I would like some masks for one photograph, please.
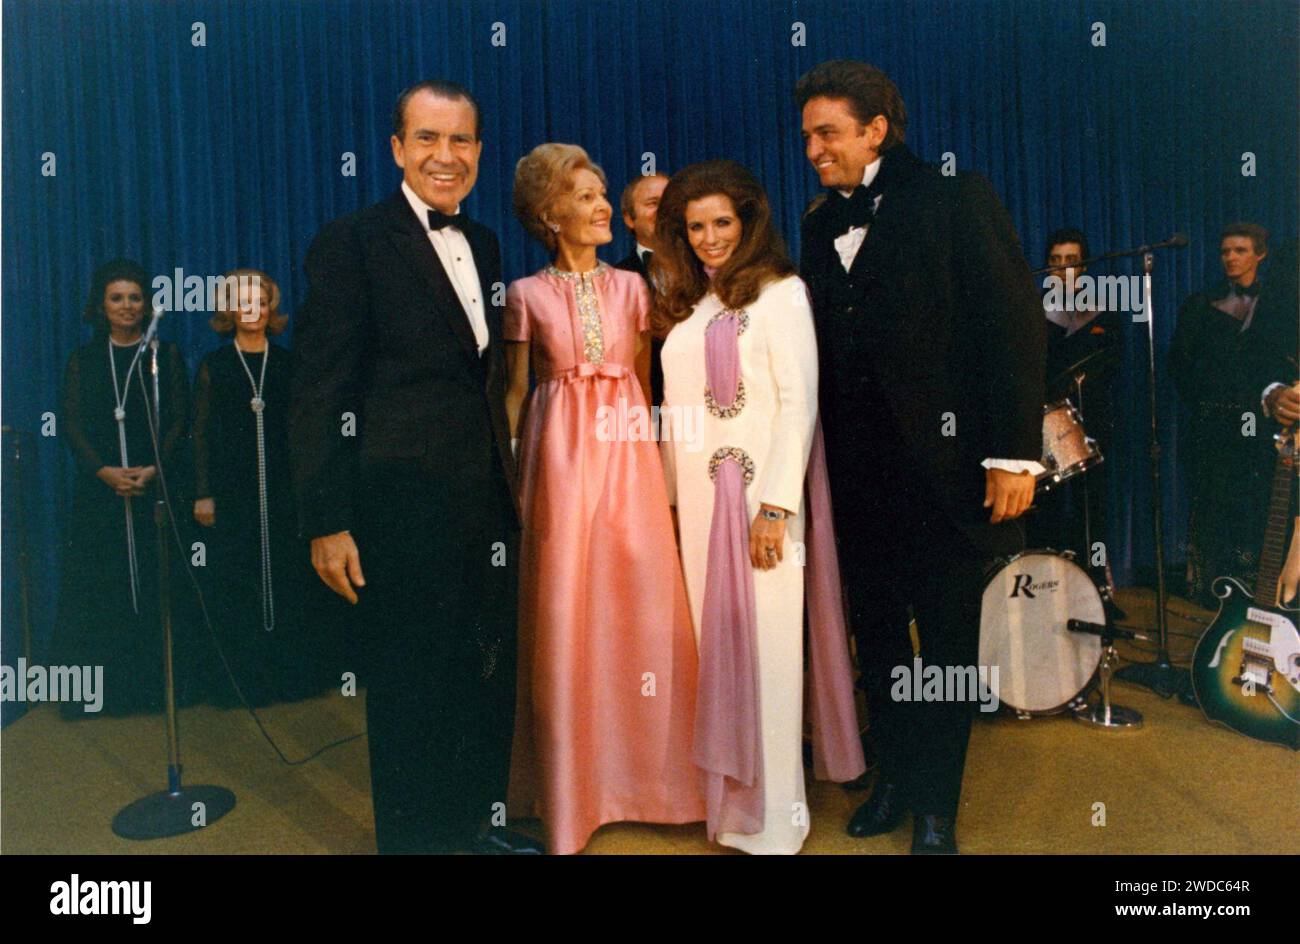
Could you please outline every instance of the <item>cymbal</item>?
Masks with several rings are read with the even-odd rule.
[[[1086,369],[1096,369],[1102,366],[1108,355],[1113,355],[1117,353],[1112,347],[1101,347],[1089,353],[1076,361],[1050,378],[1047,385],[1050,389],[1059,383],[1072,381],[1075,376]]]

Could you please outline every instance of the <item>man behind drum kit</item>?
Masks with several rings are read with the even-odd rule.
[[[1046,381],[1049,404],[1067,399],[1079,413],[1085,434],[1095,440],[1103,460],[1110,456],[1113,439],[1113,414],[1109,380],[1118,363],[1124,313],[1105,310],[1104,293],[1082,291],[1080,279],[1086,277],[1087,268],[1077,264],[1090,257],[1086,235],[1078,228],[1061,228],[1047,238],[1046,265],[1054,267],[1045,279],[1043,302],[1047,333]],[[1025,520],[1030,545],[1073,551],[1078,561],[1106,588],[1104,599],[1113,619],[1123,619],[1125,614],[1113,603],[1114,584],[1109,561],[1111,547],[1107,515],[1108,477],[1104,461],[1088,469],[1086,482],[1079,476],[1036,498],[1036,511]],[[1055,287],[1051,279],[1059,279],[1062,284]]]

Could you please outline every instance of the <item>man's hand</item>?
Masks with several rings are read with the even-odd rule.
[[[1266,399],[1269,410],[1276,419],[1285,426],[1300,420],[1300,383],[1289,387],[1275,388]]]
[[[992,508],[990,521],[995,524],[1007,520],[1015,519],[1024,513],[1033,503],[1036,481],[1034,476],[1028,472],[1014,473],[1001,469],[991,468],[986,470],[986,491],[983,508]]]
[[[350,533],[341,532],[311,539],[311,559],[313,567],[321,579],[329,588],[352,604],[357,604],[358,598],[353,587],[364,587],[365,582],[360,563],[358,550]]]
[[[201,498],[194,501],[194,508],[193,512],[195,520],[200,524],[206,527],[212,527],[215,522],[215,502],[213,498]]]

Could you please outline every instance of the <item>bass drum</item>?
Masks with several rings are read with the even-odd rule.
[[[990,686],[1001,701],[1022,716],[1047,715],[1063,712],[1092,687],[1100,665],[1102,645],[1099,636],[1068,631],[1067,620],[1074,619],[1103,624],[1106,616],[1101,596],[1090,576],[1068,556],[1053,550],[1028,550],[1004,562],[994,570],[983,592],[980,639],[980,664],[987,667]]]

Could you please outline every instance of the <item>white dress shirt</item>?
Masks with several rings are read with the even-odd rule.
[[[489,336],[480,279],[467,238],[461,230],[452,225],[438,230],[428,230],[428,237],[469,318],[480,356],[488,346]],[[428,214],[431,208],[419,198],[404,180],[401,188],[422,226],[428,229]]]
[[[868,226],[851,228],[833,241],[845,271],[850,271],[854,260],[866,238]],[[996,468],[1017,474],[1026,471],[1035,476],[1043,474],[1046,470],[1040,462],[1031,460],[1001,459],[987,458],[981,464],[985,469]],[[882,159],[879,157],[864,169],[862,184],[865,188],[871,184],[880,170]],[[873,211],[878,210],[883,195],[878,195],[874,198]],[[839,192],[846,198],[851,197],[853,190],[845,191]]]
[[[866,237],[867,225],[851,228],[834,240],[834,244],[846,272],[850,270],[853,262]],[[882,158],[878,158],[864,168],[862,186],[869,186],[874,180],[881,166]],[[878,209],[882,196],[877,194],[873,203],[873,211]],[[840,192],[846,199],[852,196],[852,190],[847,191],[841,190]]]

